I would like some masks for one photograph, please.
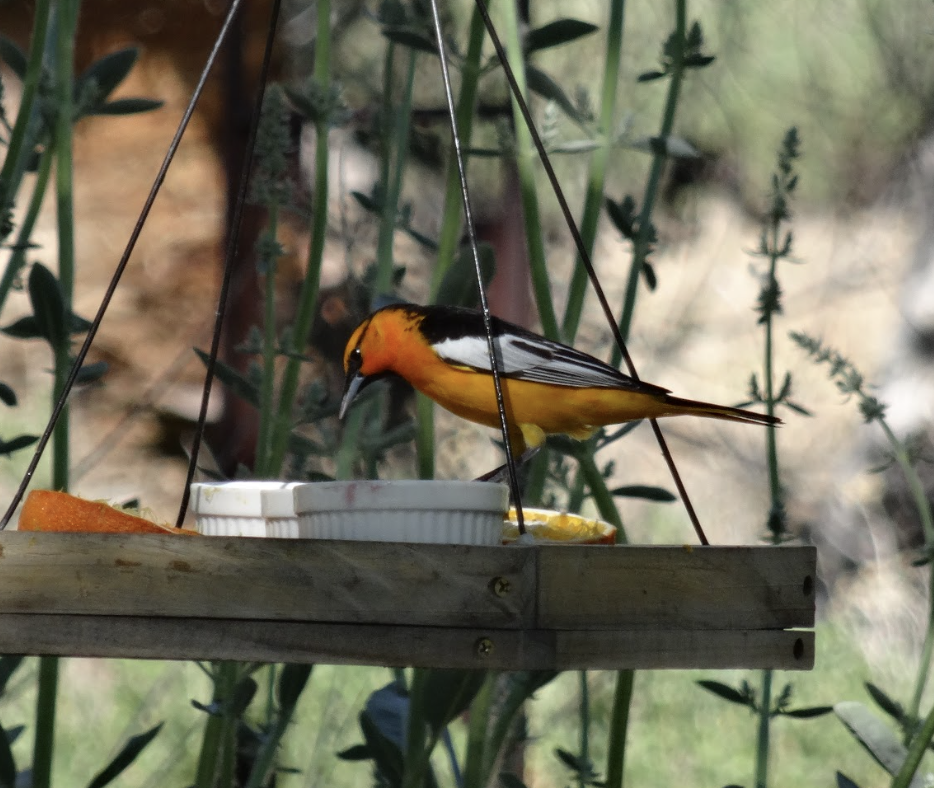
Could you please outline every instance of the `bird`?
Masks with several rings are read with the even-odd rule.
[[[663,387],[638,380],[588,354],[492,316],[491,321],[512,452],[516,457],[541,446],[548,435],[564,434],[581,441],[589,438],[601,427],[648,418],[689,415],[764,425],[781,424],[778,418],[748,410],[676,397]],[[353,332],[344,350],[345,387],[339,413],[341,419],[364,386],[392,374],[402,377],[417,390],[457,416],[492,428],[501,426],[483,313],[474,309],[439,305],[395,304],[378,309],[362,321]]]

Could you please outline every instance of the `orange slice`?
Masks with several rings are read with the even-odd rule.
[[[610,524],[600,520],[586,518],[579,515],[547,510],[523,508],[524,522],[527,533],[534,542],[561,544],[600,544],[611,545],[615,543],[616,528]],[[508,518],[504,523],[503,543],[508,544],[518,541],[519,534],[515,508],[510,508]]]
[[[190,535],[194,532],[155,523],[149,520],[128,513],[105,502],[85,500],[65,493],[45,490],[30,491],[23,506],[18,525],[20,531],[74,532],[91,533],[141,533],[180,534]]]

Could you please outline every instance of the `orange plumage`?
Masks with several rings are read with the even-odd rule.
[[[779,424],[778,419],[751,411],[673,397],[665,388],[635,380],[591,356],[494,318],[493,330],[513,451],[539,447],[548,434],[566,434],[584,440],[599,427],[646,418],[689,415],[760,424]],[[344,361],[347,378],[341,416],[364,384],[394,372],[444,408],[468,420],[496,428],[500,424],[482,314],[473,310],[441,306],[391,305],[373,313],[357,327],[346,346]]]

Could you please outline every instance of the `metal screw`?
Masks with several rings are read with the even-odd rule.
[[[507,578],[501,577],[496,577],[491,580],[490,587],[494,594],[499,597],[504,597],[510,593],[511,589],[511,583]]]
[[[494,647],[493,641],[487,637],[480,637],[475,644],[475,649],[476,655],[482,658],[490,656],[492,654]]]

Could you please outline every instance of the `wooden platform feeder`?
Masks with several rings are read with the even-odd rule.
[[[569,546],[493,547],[221,537],[188,538],[154,535],[103,535],[0,532],[0,653],[156,659],[218,659],[494,669],[745,668],[810,669],[814,662],[814,632],[815,592],[815,550],[809,547]]]

